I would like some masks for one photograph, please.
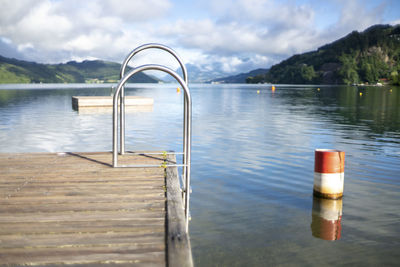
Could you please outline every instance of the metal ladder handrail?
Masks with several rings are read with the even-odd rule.
[[[181,68],[183,76],[183,80],[185,81],[186,85],[188,85],[188,76],[186,67],[183,62],[179,55],[171,48],[165,45],[157,43],[148,43],[137,47],[130,52],[122,63],[120,71],[120,79],[122,79],[125,74],[126,69],[128,64],[133,57],[140,52],[147,49],[158,49],[163,50],[171,54],[178,62]],[[126,88],[122,87],[120,97],[120,154],[125,154],[125,89]],[[184,166],[182,169],[182,183],[184,183],[185,179],[187,160],[185,154],[185,149],[187,146],[187,141],[186,139],[188,127],[187,124],[187,118],[185,117],[187,113],[187,102],[185,97],[184,102],[184,110],[183,139],[183,156],[182,163]]]
[[[187,70],[181,59],[177,53],[171,48],[162,44],[154,43],[147,43],[149,44],[144,44],[136,48],[130,52],[123,62],[121,66],[120,73],[120,79],[122,79],[125,73],[128,64],[131,59],[138,53],[144,50],[154,48],[163,50],[169,52],[173,56],[174,56],[180,65],[183,75],[183,79],[187,85],[188,83],[188,79]],[[125,154],[125,119],[124,117],[125,113],[125,89],[123,86],[120,98],[120,128],[121,126],[120,135],[120,154]]]
[[[184,137],[184,157],[185,161],[182,165],[184,169],[184,180],[183,191],[184,207],[186,223],[186,231],[188,231],[189,215],[189,205],[190,183],[191,159],[191,126],[192,108],[190,91],[187,84],[176,72],[169,68],[161,65],[153,64],[147,64],[135,68],[129,71],[119,82],[113,97],[113,167],[134,167],[132,166],[118,166],[118,101],[120,98],[121,93],[125,84],[131,77],[140,72],[148,70],[157,70],[162,71],[172,76],[181,86],[184,90],[184,97],[186,105],[184,105],[184,123],[186,126],[186,134]],[[168,167],[168,163],[164,166]],[[178,166],[177,164],[172,166]]]

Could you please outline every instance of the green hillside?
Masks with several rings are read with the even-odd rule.
[[[42,64],[14,59],[12,59],[0,56],[0,83],[89,83],[96,82],[100,83],[107,82],[117,82],[119,79],[120,64],[116,63],[97,60],[91,61],[86,60],[80,63],[73,61],[63,64]],[[157,83],[158,80],[143,73],[137,73],[129,82],[144,83]]]
[[[265,69],[259,68],[246,73],[241,73],[236,75],[220,78],[214,79],[208,82],[211,83],[246,83],[246,79],[255,79],[251,77],[257,76],[261,76],[267,73],[269,69]]]
[[[323,46],[314,51],[293,56],[271,67],[268,73],[264,75],[258,76],[253,80],[272,83],[291,84],[358,84],[362,83],[375,84],[379,82],[386,82],[399,85],[400,81],[399,75],[400,71],[400,25],[393,26],[387,25],[375,25],[362,32],[354,31],[346,36],[332,43]],[[252,79],[248,79],[248,82],[252,82]]]

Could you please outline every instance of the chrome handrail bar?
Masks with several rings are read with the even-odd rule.
[[[120,79],[122,79],[125,74],[126,69],[128,64],[133,57],[138,53],[144,50],[154,48],[163,50],[171,54],[178,62],[181,68],[183,76],[183,80],[185,81],[186,85],[188,85],[188,76],[186,67],[181,59],[177,53],[171,48],[165,45],[157,43],[150,43],[139,46],[130,52],[123,62],[121,66],[120,73]],[[120,97],[120,154],[125,154],[125,89],[123,86]],[[185,97],[184,102],[184,114],[183,137],[183,153],[185,156],[185,147],[187,147],[187,142],[186,138],[188,129],[186,116],[187,112],[187,103]],[[186,167],[183,167],[182,174],[182,182],[184,183],[185,179]],[[183,155],[182,164],[186,166],[187,164],[187,159]]]
[[[184,124],[186,124],[187,130],[186,135],[183,137],[187,140],[184,143],[184,158],[187,162],[181,165],[185,168],[183,189],[184,203],[184,207],[186,222],[186,231],[188,231],[189,215],[190,174],[191,168],[191,128],[192,108],[190,91],[187,84],[176,72],[169,68],[161,65],[153,64],[147,64],[134,68],[127,73],[119,82],[113,97],[113,140],[113,167],[124,167],[122,166],[118,166],[118,101],[120,98],[121,93],[125,84],[131,77],[140,72],[148,70],[157,70],[162,71],[172,76],[181,86],[184,90],[184,97],[186,105],[184,107]]]
[[[128,152],[129,154],[140,155],[181,155],[185,153],[181,152]]]
[[[161,167],[159,168],[174,167],[182,167],[185,165],[181,164],[158,164],[160,165],[154,164],[144,164],[140,165],[120,165],[114,168],[156,168]]]

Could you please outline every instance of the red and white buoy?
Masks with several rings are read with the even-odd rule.
[[[343,151],[328,149],[316,149],[315,152],[314,180],[314,186],[313,191],[315,196],[330,199],[338,199],[342,198],[343,194],[344,180],[344,164],[345,154]]]
[[[335,240],[339,240],[341,236],[341,229],[342,207],[342,199],[337,200],[327,199],[320,198],[314,197],[313,201],[312,212],[312,217],[311,230],[313,236],[325,240],[329,240],[333,241]]]

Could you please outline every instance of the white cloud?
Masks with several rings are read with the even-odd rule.
[[[34,46],[30,43],[23,43],[25,44],[20,44],[17,46],[17,50],[20,52],[22,52],[32,49],[34,49]]]
[[[14,41],[18,42],[24,42],[29,41],[45,47],[55,44],[61,39],[62,40],[65,36],[69,34],[72,29],[73,25],[69,18],[54,13],[51,4],[48,2],[43,2],[28,13],[13,25],[9,25],[8,30]]]
[[[155,0],[137,1],[115,0],[102,0],[97,4],[102,4],[104,14],[105,13],[110,13],[123,19],[123,20],[134,21],[138,21],[151,20],[163,16],[171,8],[171,3],[167,0]]]
[[[315,31],[310,27],[303,28],[298,26],[297,28],[284,26],[279,31],[280,25],[276,24],[268,23],[255,24],[251,22],[245,22],[232,20],[220,22],[209,19],[204,20],[180,20],[173,24],[168,24],[161,28],[158,34],[167,39],[174,40],[178,44],[182,44],[186,47],[200,49],[207,52],[221,55],[231,55],[239,53],[272,54],[286,55],[314,48],[317,41]]]
[[[343,28],[347,31],[358,30],[362,30],[374,24],[378,23],[382,23],[382,15],[385,7],[383,3],[380,4],[371,9],[365,9],[365,3],[361,1],[356,0],[354,1],[338,0],[342,7],[340,17],[338,23],[336,27]]]
[[[4,4],[8,10],[0,9],[0,36],[5,37],[18,47],[20,51],[29,51],[28,58],[41,62],[57,62],[70,60],[72,57],[79,58],[91,57],[112,60],[120,60],[129,50],[145,41],[152,39],[148,34],[148,21],[155,18],[162,18],[170,6],[168,0],[134,1],[105,1],[97,0],[79,1],[75,0],[65,1],[53,1],[47,0],[28,2],[30,1],[4,1]],[[142,3],[151,4],[151,9]]]
[[[15,22],[20,20],[30,12],[33,6],[39,5],[43,2],[45,1],[41,0],[18,0],[20,1],[12,0],[2,0],[1,2],[0,17],[0,29],[7,25],[15,23]]]
[[[11,51],[8,47],[13,47],[23,54],[24,58],[41,62],[63,62],[74,59],[99,58],[121,62],[129,51],[141,44],[149,42],[160,42],[175,48],[186,62],[199,65],[204,69],[219,69],[221,73],[248,71],[253,68],[266,67],[293,54],[308,51],[339,38],[354,30],[362,30],[376,23],[384,22],[383,13],[390,7],[383,1],[363,1],[330,0],[328,6],[334,6],[335,10],[325,9],[326,3],[322,1],[235,0],[201,1],[191,3],[192,9],[186,14],[178,14],[175,8],[180,7],[187,9],[189,4],[174,0],[126,1],[120,0],[56,0],[1,0],[0,19],[0,35],[3,51]],[[171,62],[171,58],[162,53],[144,53],[135,58],[134,64],[153,62],[164,64]],[[329,12],[329,18],[334,20],[322,23],[317,20],[324,19],[323,12]],[[398,17],[390,20],[399,23]],[[176,68],[176,61],[169,66]]]
[[[262,0],[237,0],[232,3],[227,3],[222,9],[225,18],[229,20],[236,19],[234,20],[239,20],[245,23],[247,22],[266,23],[266,27],[272,28],[278,26],[281,28],[287,28],[292,27],[299,28],[311,26],[314,18],[314,13],[311,7],[306,5],[297,5],[292,2]]]
[[[333,21],[319,32],[318,37],[320,41],[319,45],[329,43],[348,34],[353,31],[362,31],[375,24],[385,23],[384,14],[385,9],[390,8],[385,1],[377,4],[376,1],[372,1],[372,8],[370,1],[364,1],[356,0],[352,1],[340,0],[333,0],[334,4],[338,7],[339,13],[336,21]]]
[[[10,39],[4,37],[0,37],[0,41],[5,44],[9,45],[13,43],[12,42]]]

